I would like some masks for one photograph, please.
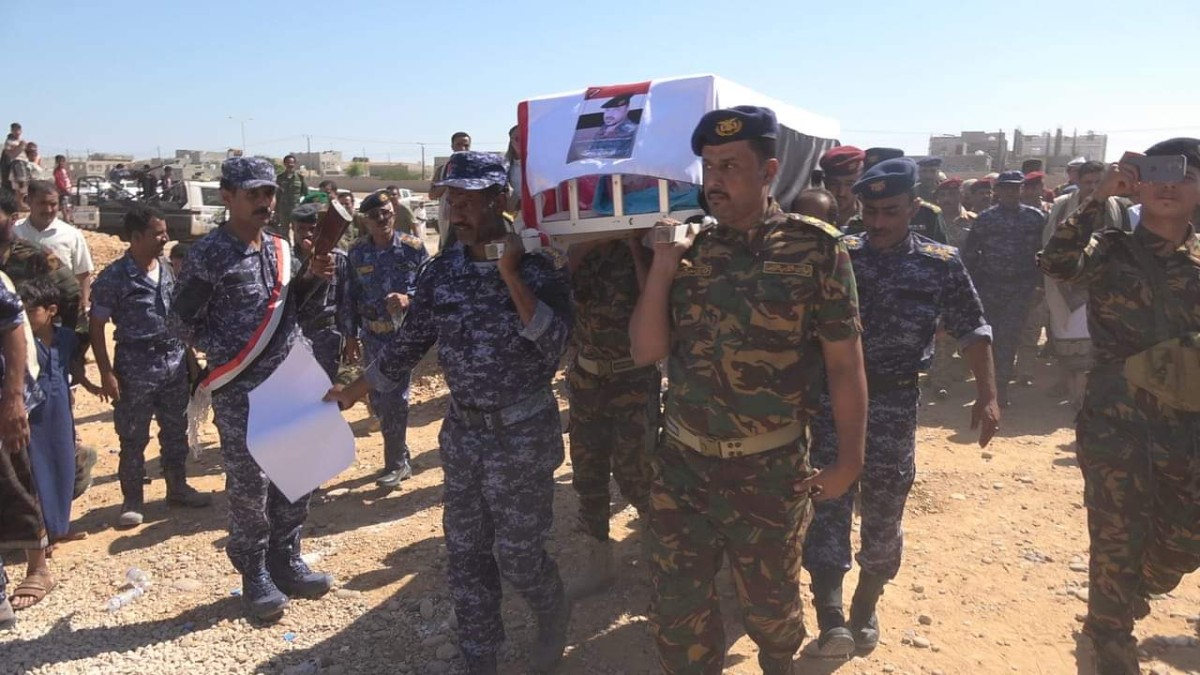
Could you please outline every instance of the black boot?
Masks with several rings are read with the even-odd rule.
[[[198,492],[186,482],[186,470],[182,467],[176,467],[164,468],[164,476],[167,488],[166,493],[166,501],[169,506],[182,506],[190,508],[201,508],[210,506],[212,502],[211,494]]]
[[[876,611],[876,605],[888,580],[862,570],[852,601],[850,612],[850,628],[858,654],[869,654],[879,645],[880,629]]]
[[[466,656],[464,660],[467,675],[497,675],[497,659],[495,653],[484,656],[474,657]]]
[[[555,608],[547,612],[537,615],[538,634],[530,658],[530,670],[535,673],[550,673],[554,671],[561,659],[566,646],[571,610],[571,605],[564,590],[560,589]]]
[[[260,554],[249,558],[234,560],[234,565],[242,575],[242,600],[248,615],[252,618],[262,622],[275,622],[281,617],[291,601],[276,585],[267,571],[264,557]]]
[[[815,645],[806,650],[806,654],[823,658],[848,658],[855,652],[855,639],[845,622],[842,597],[844,572],[840,570],[811,572],[811,587],[820,633]]]
[[[300,556],[300,536],[297,534],[285,541],[283,545],[273,548],[267,553],[267,568],[272,579],[277,586],[290,596],[312,599],[317,599],[328,593],[334,583],[331,575],[312,571]]]

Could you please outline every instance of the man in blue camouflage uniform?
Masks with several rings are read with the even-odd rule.
[[[280,618],[291,596],[318,598],[331,588],[332,577],[311,571],[301,558],[300,536],[310,503],[307,495],[291,503],[267,478],[246,447],[250,391],[266,380],[294,348],[306,348],[296,321],[296,307],[314,292],[320,292],[331,268],[328,256],[314,257],[303,273],[286,240],[266,230],[271,220],[276,185],[273,167],[263,159],[236,157],[222,164],[221,194],[230,219],[194,244],[188,253],[171,310],[171,323],[185,341],[205,353],[212,374],[204,386],[209,388],[226,471],[230,521],[227,553],[243,580],[243,600],[251,616],[264,621]],[[207,384],[220,382],[214,391]],[[288,297],[279,302],[285,289]]]
[[[449,563],[449,585],[456,612],[460,645],[470,674],[496,673],[496,651],[505,638],[501,615],[502,577],[508,580],[529,605],[537,618],[538,632],[529,663],[531,672],[551,672],[565,648],[570,610],[558,569],[545,547],[553,521],[554,471],[564,459],[559,413],[550,386],[569,338],[572,322],[569,283],[564,270],[556,268],[548,256],[524,253],[520,237],[508,234],[504,215],[507,175],[502,159],[491,153],[461,152],[452,155],[440,185],[447,187],[457,242],[429,262],[420,275],[410,313],[364,376],[343,390],[337,387],[326,397],[346,407],[372,389],[384,391],[404,386],[410,370],[435,343],[452,401],[439,437],[445,480],[443,525]],[[499,260],[488,260],[488,249],[500,242],[505,248]]]
[[[940,243],[948,243],[947,229],[941,209],[934,203],[918,198],[918,209],[909,226],[911,231],[929,238]],[[903,157],[905,151],[895,148],[875,147],[863,151],[863,159],[860,166],[862,172],[868,171],[880,162]],[[841,228],[846,234],[860,234],[865,230],[860,207],[854,210]],[[843,186],[847,178],[843,176],[842,181]],[[839,217],[846,218],[844,213]],[[855,180],[862,175],[859,173]]]
[[[1024,175],[1019,171],[1005,171],[997,178],[995,189],[999,203],[979,214],[961,251],[962,258],[978,291],[988,322],[992,326],[997,390],[1001,405],[1008,405],[1008,384],[1011,379],[1022,330],[1043,277],[1037,268],[1036,257],[1040,249],[1046,217],[1041,210],[1022,204],[1019,197]]]
[[[39,561],[43,567],[42,575],[48,577],[49,572],[45,565],[44,549],[48,541],[32,475],[32,467],[28,452],[30,436],[26,405],[26,357],[29,347],[24,315],[20,298],[4,284],[0,284],[0,403],[0,550],[25,549],[31,563]],[[8,577],[0,557],[0,631],[12,629],[17,621],[7,591]]]
[[[359,208],[368,223],[368,233],[353,244],[349,252],[351,312],[362,336],[361,348],[355,339],[347,354],[355,357],[362,351],[366,363],[374,362],[394,335],[410,305],[416,286],[417,271],[429,257],[422,239],[395,231],[396,203],[384,189],[364,198]],[[371,391],[370,402],[373,414],[379,417],[384,444],[384,465],[377,483],[380,487],[395,488],[401,481],[411,477],[410,452],[406,442],[409,406],[409,375],[405,375],[399,387]]]
[[[176,281],[173,268],[162,254],[169,237],[163,213],[137,204],[124,215],[124,229],[129,245],[126,255],[104,269],[92,285],[89,333],[101,381],[102,397],[113,403],[113,420],[120,443],[118,475],[123,498],[119,524],[128,528],[143,523],[145,449],[149,441],[151,418],[158,419],[160,460],[167,487],[167,504],[201,508],[211,504],[211,496],[199,493],[186,484],[187,432],[187,409],[190,390],[184,343],[169,331],[167,324]],[[110,320],[115,324],[116,357],[110,361],[105,328]]]
[[[331,380],[336,379],[344,347],[348,338],[354,334],[353,315],[349,295],[350,274],[347,253],[335,247],[330,253],[333,265],[333,276],[323,290],[311,296],[299,307],[297,320],[303,334],[312,344],[314,356]],[[302,262],[307,260],[311,254],[314,235],[320,209],[317,204],[310,203],[296,207],[291,214],[291,228],[294,233],[297,251]]]
[[[844,237],[853,263],[863,325],[863,346],[869,394],[865,466],[857,487],[861,491],[862,547],[857,557],[861,570],[847,626],[842,607],[842,578],[851,566],[851,530],[854,490],[835,500],[818,502],[804,543],[803,564],[810,574],[821,636],[809,652],[819,656],[846,657],[855,651],[870,652],[879,642],[879,625],[874,609],[885,584],[899,572],[903,542],[901,522],[907,497],[915,476],[915,441],[919,393],[917,373],[931,361],[939,317],[966,357],[977,379],[978,397],[972,413],[972,426],[981,426],[980,445],[986,445],[998,427],[999,411],[995,398],[989,329],[979,300],[956,249],[910,231],[909,224],[918,207],[916,192],[917,166],[910,158],[887,159],[866,172],[853,188],[863,205],[864,234]],[[822,410],[813,420],[812,462],[815,467],[829,466],[837,460],[838,440],[828,394],[822,396]]]

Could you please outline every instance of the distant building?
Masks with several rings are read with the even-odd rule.
[[[1053,133],[1047,131],[1036,135],[1024,134],[1019,128],[1015,131],[1010,151],[1005,132],[963,132],[959,135],[938,135],[930,138],[930,155],[944,158],[946,167],[956,166],[961,162],[965,168],[947,168],[946,171],[998,171],[1019,167],[1025,159],[1042,159],[1047,170],[1064,167],[1071,159],[1081,156],[1091,160],[1103,161],[1107,148],[1107,135],[1089,131],[1085,134],[1064,135],[1061,127]],[[978,157],[981,152],[990,158],[990,166],[986,169],[975,168],[982,160],[968,157]]]
[[[930,137],[929,155],[943,158],[946,172],[991,171],[1005,163],[1008,153],[1008,141],[1004,131],[965,131],[958,135],[939,135]],[[986,164],[987,168],[977,169],[982,164]],[[964,168],[954,168],[960,165]]]
[[[93,153],[84,158],[68,158],[68,169],[75,179],[86,176],[105,176],[120,163],[130,167],[133,163],[133,155],[106,153]]]
[[[344,174],[344,160],[341,151],[322,151],[320,152],[296,152],[292,153],[295,157],[300,168],[310,173],[315,173],[321,175],[331,175],[336,176]]]

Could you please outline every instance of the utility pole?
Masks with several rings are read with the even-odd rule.
[[[425,155],[426,143],[418,143],[421,149],[421,177],[423,181],[426,177],[426,153]]]
[[[238,121],[240,122],[241,136],[241,149],[243,156],[247,156],[245,128],[246,122],[254,121],[254,118],[250,117],[246,118],[237,118],[233,116],[228,116],[228,119]]]

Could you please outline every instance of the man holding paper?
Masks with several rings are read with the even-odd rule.
[[[508,177],[500,156],[487,153],[461,152],[453,154],[438,185],[447,188],[457,242],[423,266],[406,319],[362,377],[344,389],[335,386],[325,398],[347,408],[370,391],[387,391],[404,385],[411,369],[436,342],[452,401],[439,437],[445,479],[444,531],[449,561],[449,584],[459,623],[460,644],[470,674],[496,673],[496,652],[505,637],[501,616],[501,574],[517,589],[538,618],[538,635],[531,652],[530,670],[545,673],[558,664],[565,646],[570,609],[557,566],[544,547],[553,522],[554,472],[564,457],[558,409],[550,385],[572,329],[569,279],[546,255],[526,254],[520,238],[508,232],[504,213]]]
[[[227,475],[230,517],[228,555],[243,579],[243,600],[251,617],[265,621],[280,618],[291,596],[318,598],[331,588],[332,577],[311,571],[300,557],[300,532],[308,512],[308,494],[291,503],[268,479],[249,452],[246,442],[250,392],[271,375],[302,337],[297,324],[297,304],[322,287],[331,275],[330,255],[313,256],[303,270],[287,240],[265,229],[271,221],[277,186],[272,165],[263,159],[234,157],[222,163],[221,194],[230,219],[191,247],[177,282],[170,323],[186,342],[206,354],[209,370],[199,393],[210,393]]]

